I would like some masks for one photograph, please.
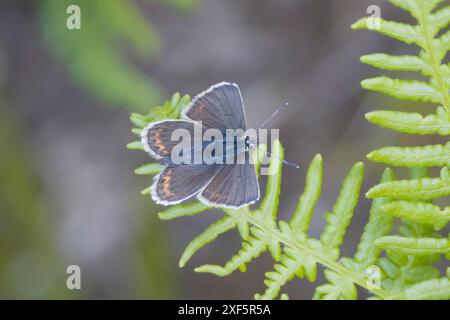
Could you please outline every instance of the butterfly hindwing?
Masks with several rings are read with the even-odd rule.
[[[194,98],[189,106],[183,111],[183,116],[189,119],[202,122],[204,127],[218,129],[223,132],[227,129],[241,129],[246,130],[246,121],[244,108],[241,95],[239,88],[236,84],[222,82],[211,87]]]
[[[260,191],[255,171],[254,165],[249,163],[243,164],[223,165],[208,185],[198,196],[199,200],[209,205],[230,208],[238,208],[256,202],[259,198]]]
[[[218,171],[218,167],[211,165],[177,165],[179,166],[167,167],[156,177],[151,189],[152,193],[152,197],[156,203],[166,205],[171,205],[180,203],[188,199],[197,193],[208,184]]]

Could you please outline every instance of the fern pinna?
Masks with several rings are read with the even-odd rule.
[[[363,177],[363,163],[356,163],[348,174],[332,211],[324,216],[328,223],[319,239],[311,238],[307,233],[314,208],[321,192],[323,170],[322,157],[316,154],[308,169],[304,191],[300,197],[296,210],[289,221],[278,221],[277,217],[281,180],[281,161],[283,157],[283,147],[277,140],[272,147],[272,157],[269,169],[277,174],[269,175],[265,196],[258,208],[252,209],[248,207],[238,210],[221,209],[225,215],[210,226],[188,244],[179,261],[179,266],[184,267],[196,252],[225,232],[236,229],[243,241],[241,250],[223,265],[205,265],[195,268],[195,272],[206,272],[225,277],[238,269],[244,272],[246,265],[265,251],[269,251],[275,261],[274,270],[266,273],[266,289],[263,293],[254,295],[259,299],[289,298],[286,293],[280,294],[283,286],[295,277],[305,278],[315,282],[318,263],[325,267],[325,274],[330,283],[318,286],[314,299],[357,299],[357,286],[365,289],[379,298],[393,297],[396,292],[371,284],[369,268],[379,261],[380,248],[373,243],[389,233],[392,219],[390,215],[382,214],[379,209],[389,201],[383,198],[373,200],[370,216],[356,253],[353,258],[340,258],[339,249],[357,203]],[[189,104],[190,98],[176,94],[161,107],[152,108],[147,115],[131,114],[131,120],[136,127],[131,130],[139,137],[141,131],[148,123],[167,118],[178,118],[182,110]],[[196,201],[190,203],[174,206],[158,214],[164,220],[196,215],[213,208]],[[408,292],[396,298],[424,298],[432,296],[433,292],[421,287],[412,287]],[[164,167],[158,164],[147,164],[135,170],[136,175],[155,175]],[[381,182],[387,182],[395,180],[391,169],[386,169]],[[261,159],[265,151],[265,145],[260,145],[253,155]],[[129,144],[127,148],[143,150],[140,140]],[[146,188],[141,193],[149,195],[150,189]]]
[[[384,182],[375,186],[367,192],[367,197],[376,199],[389,198],[393,200],[381,206],[380,210],[391,218],[400,217],[403,222],[398,235],[388,235],[378,238],[375,242],[377,247],[386,251],[386,256],[380,260],[384,278],[383,286],[394,292],[393,298],[402,297],[412,289],[419,288],[426,292],[435,292],[429,297],[450,299],[450,268],[447,268],[447,276],[442,276],[440,271],[433,266],[445,255],[447,264],[450,254],[450,245],[449,236],[437,233],[447,226],[450,219],[450,206],[440,207],[432,201],[440,197],[443,204],[450,193],[450,178],[448,170],[450,163],[450,141],[442,144],[410,147],[385,147],[372,152],[367,156],[372,161],[384,163],[391,166],[412,168],[410,179]],[[393,71],[411,71],[418,72],[429,80],[425,81],[396,79],[386,76],[380,76],[362,81],[362,86],[366,89],[376,91],[401,100],[420,101],[432,103],[437,106],[435,113],[424,116],[417,113],[384,110],[371,112],[365,116],[369,121],[382,127],[409,134],[450,136],[450,67],[443,62],[450,48],[450,31],[446,30],[450,22],[450,5],[443,5],[443,0],[389,0],[392,4],[410,13],[417,21],[416,26],[380,19],[378,27],[373,27],[365,17],[352,25],[353,29],[369,28],[408,44],[414,44],[420,49],[417,56],[408,55],[398,56],[382,53],[369,54],[361,57],[361,61],[376,68]],[[441,168],[439,177],[430,177],[426,170],[433,167]]]

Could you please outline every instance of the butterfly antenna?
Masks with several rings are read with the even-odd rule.
[[[282,109],[289,106],[289,102],[286,102],[283,106],[275,110],[272,115],[265,120],[262,124],[258,126],[258,130],[259,130],[263,128],[277,115],[282,111]],[[267,156],[277,158],[275,159],[281,160],[283,164],[297,168],[297,169],[301,167],[300,166],[294,163],[284,160],[280,159],[280,158],[275,156],[268,152],[266,152]]]
[[[294,167],[298,169],[301,167],[297,164],[284,160],[280,159],[280,158],[275,156],[268,152],[266,152],[267,156],[275,158],[282,161],[283,164]]]
[[[258,126],[258,130],[259,130],[265,127],[281,110],[289,105],[289,104],[290,103],[286,102],[283,107],[281,107],[275,110],[275,112],[269,117],[260,125]]]

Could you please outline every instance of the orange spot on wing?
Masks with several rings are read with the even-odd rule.
[[[156,130],[153,130],[151,136],[153,144],[158,150],[161,154],[168,154],[168,151],[166,147],[162,142],[160,134],[160,132]]]
[[[167,197],[171,197],[175,195],[170,189],[170,183],[172,176],[171,177],[172,171],[173,170],[167,170],[167,171],[163,177],[161,182],[162,190],[161,190],[163,195]]]

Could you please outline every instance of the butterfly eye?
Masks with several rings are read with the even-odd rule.
[[[247,152],[250,148],[251,144],[250,137],[246,136],[248,137],[245,137],[245,149]]]

